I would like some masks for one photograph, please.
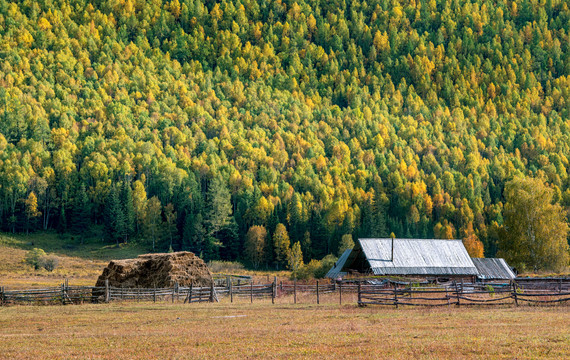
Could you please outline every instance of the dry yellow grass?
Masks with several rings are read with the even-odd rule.
[[[5,358],[15,359],[38,358],[156,359],[189,358],[307,358],[354,359],[375,358],[398,359],[420,358],[443,359],[501,358],[508,359],[567,359],[570,355],[570,313],[567,307],[539,308],[532,307],[514,308],[428,309],[359,308],[353,305],[271,304],[267,300],[249,304],[242,299],[240,303],[230,304],[226,301],[218,304],[121,303],[75,306],[10,307],[0,309],[0,354]]]
[[[355,294],[343,294],[343,306],[338,305],[338,294],[321,295],[322,305],[315,305],[316,295],[299,293],[297,306],[291,296],[277,298],[274,306],[266,299],[249,304],[249,298],[240,298],[232,305],[226,297],[221,303],[205,304],[137,303],[133,302],[70,306],[20,306],[0,307],[0,358],[13,359],[43,358],[50,359],[139,359],[227,358],[232,359],[255,358],[405,359],[416,358],[439,359],[470,359],[474,358],[509,359],[570,359],[570,306],[503,308],[445,308],[441,309],[376,307],[357,308]],[[59,284],[67,277],[72,285],[92,285],[108,261],[87,259],[70,253],[55,252],[61,259],[60,267],[52,273],[33,270],[22,262],[27,249],[4,242],[0,248],[0,285],[10,288],[22,288]],[[252,273],[257,281],[270,282],[275,274],[282,280],[286,273]]]
[[[62,283],[67,277],[72,285],[87,285],[94,286],[96,280],[107,263],[106,261],[98,260],[91,260],[62,255],[58,255],[59,265],[53,272],[49,272],[43,269],[39,270],[35,270],[30,266],[24,263],[24,258],[27,252],[27,250],[5,246],[0,247],[0,285],[12,288],[22,288],[42,286],[54,286]]]

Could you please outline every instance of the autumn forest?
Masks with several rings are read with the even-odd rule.
[[[47,230],[76,234],[78,243],[98,230],[109,244],[137,242],[157,251],[190,250],[207,259],[241,260],[259,267],[284,263],[290,246],[306,261],[338,253],[349,237],[389,236],[427,238],[462,238],[471,256],[495,256],[504,223],[506,184],[516,177],[537,178],[548,185],[554,202],[570,210],[570,8],[566,0],[428,0],[221,0],[80,0],[0,1],[0,227],[1,231],[26,233]]]

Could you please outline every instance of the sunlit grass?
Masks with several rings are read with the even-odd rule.
[[[570,314],[567,307],[539,308],[499,308],[401,309],[370,307],[360,309],[354,305],[339,306],[331,302],[322,305],[285,303],[286,298],[273,306],[267,299],[248,304],[246,299],[240,299],[238,303],[230,304],[226,301],[211,304],[129,303],[71,306],[16,307],[0,308],[0,352],[4,358],[92,358],[115,359],[146,358],[306,358],[383,358],[398,359],[421,358],[503,358],[507,359],[568,358],[570,346]]]
[[[69,235],[63,236],[50,232],[29,235],[13,234],[0,234],[0,285],[12,288],[20,288],[59,285],[67,278],[72,285],[94,285],[96,280],[109,260],[131,257],[135,257],[146,250],[135,244],[130,244],[119,246],[107,244],[96,238],[91,238],[81,245],[78,238]],[[43,249],[47,253],[58,257],[59,263],[56,269],[50,273],[43,269],[35,270],[24,262],[25,254],[34,248]]]

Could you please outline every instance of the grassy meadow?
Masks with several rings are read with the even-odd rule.
[[[59,235],[54,232],[45,232],[31,235],[17,234],[0,234],[0,286],[12,288],[23,288],[43,286],[52,286],[60,284],[67,278],[72,285],[86,285],[93,286],[97,278],[101,273],[103,269],[111,259],[131,258],[148,251],[135,243],[116,245],[106,243],[95,237],[88,238],[82,245],[78,238],[70,235]],[[56,255],[58,259],[58,265],[54,271],[50,272],[43,269],[35,270],[24,261],[27,252],[34,248],[41,248],[49,255]]]
[[[338,305],[331,302],[319,305],[308,303],[294,305],[283,301],[273,305],[266,300],[250,304],[241,299],[242,303],[185,304],[155,303],[116,303],[95,305],[23,307],[19,306],[0,308],[0,355],[12,359],[42,358],[151,359],[204,358],[301,358],[360,359],[369,358],[408,359],[412,358],[449,359],[496,358],[501,359],[566,359],[570,353],[570,313],[567,307],[558,307],[415,309],[399,309],[374,307],[360,308],[354,305]]]

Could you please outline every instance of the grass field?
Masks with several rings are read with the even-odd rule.
[[[124,246],[120,246],[105,244],[95,238],[91,238],[85,244],[79,244],[79,240],[70,235],[60,236],[55,233],[40,233],[28,236],[24,235],[0,234],[0,285],[12,288],[25,288],[39,286],[51,286],[61,284],[66,277],[74,285],[94,285],[96,279],[109,260],[122,258],[135,257],[146,250],[135,244],[128,244]],[[59,264],[53,272],[49,272],[43,269],[35,270],[24,262],[24,258],[27,252],[35,248],[44,249],[46,253],[56,255],[59,260]]]
[[[293,304],[280,303],[273,305],[266,301],[250,304],[245,302],[231,304],[227,302],[185,305],[164,303],[120,303],[74,306],[0,307],[0,355],[7,359],[48,358],[149,359],[204,358],[299,358],[362,359],[366,358],[405,359],[417,358],[442,359],[502,358],[507,359],[567,359],[570,355],[570,313],[567,307],[540,308],[534,307],[508,308],[428,309],[359,308],[353,305],[320,304]]]

